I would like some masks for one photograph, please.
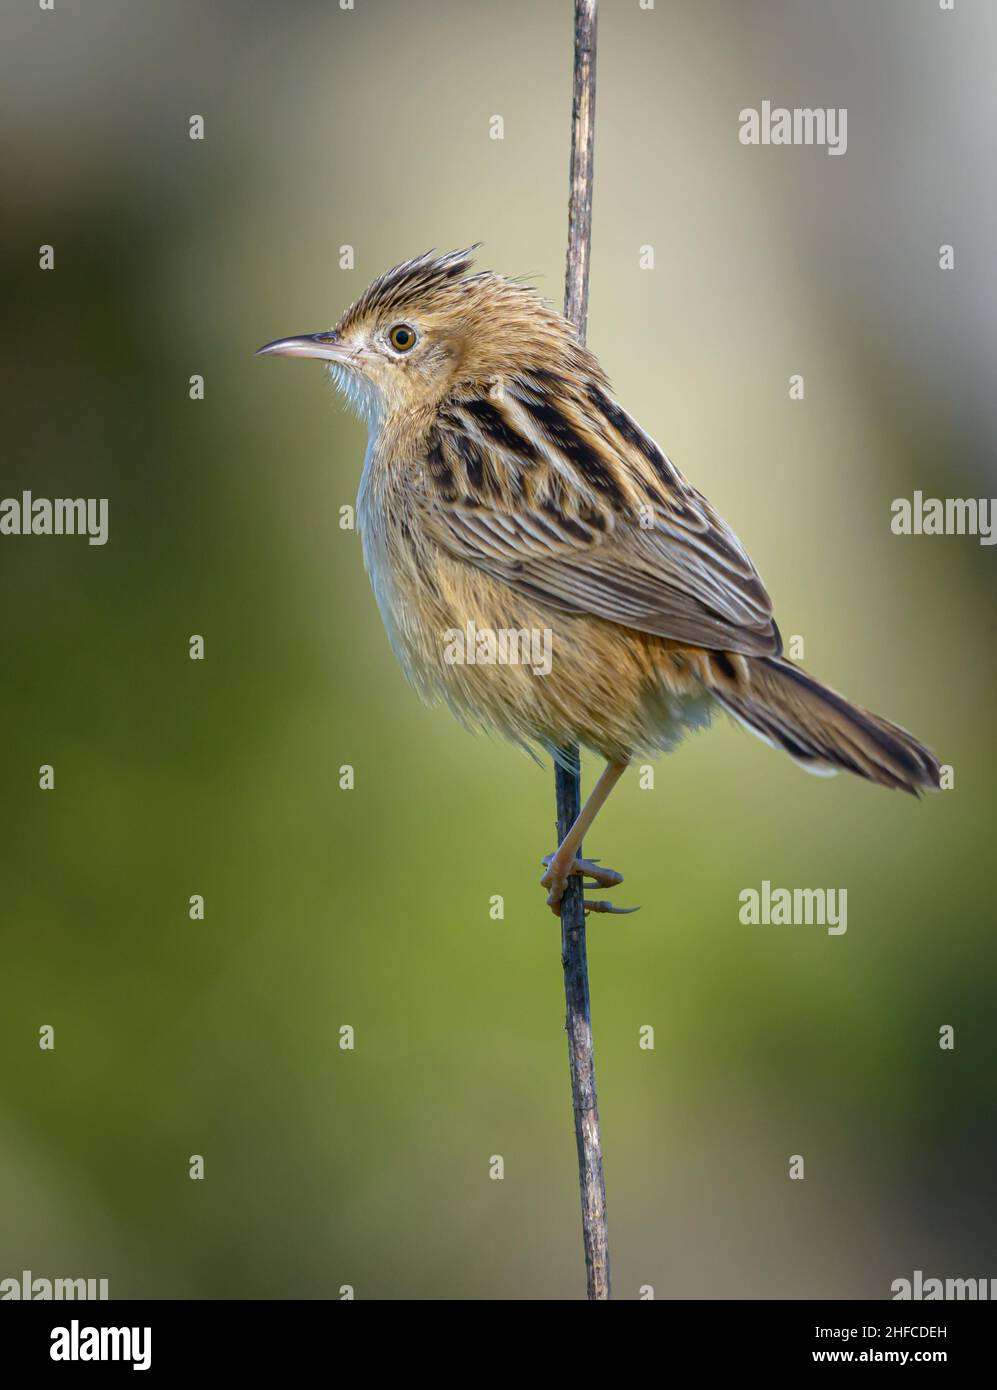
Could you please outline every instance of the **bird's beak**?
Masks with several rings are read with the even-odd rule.
[[[279,355],[320,359],[343,363],[349,355],[350,347],[339,339],[334,332],[326,332],[285,338],[273,341],[259,348],[255,355]]]

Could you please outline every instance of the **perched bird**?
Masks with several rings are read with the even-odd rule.
[[[600,886],[613,886],[622,876],[576,854],[596,814],[634,754],[669,749],[718,708],[814,773],[846,769],[883,786],[913,793],[939,786],[939,762],[905,730],[851,703],[784,658],[770,599],[743,547],[722,518],[615,399],[606,375],[567,321],[527,285],[470,268],[475,247],[437,257],[429,253],[398,265],[374,281],[330,331],[269,342],[259,353],[325,360],[335,384],[367,420],[368,440],[356,511],[366,566],[392,646],[411,680],[428,700],[444,699],[464,722],[497,730],[520,744],[556,751],[577,742],[603,755],[607,766],[568,836],[544,862],[548,905],[557,913],[569,874],[583,873]],[[454,660],[447,644],[461,633],[518,634],[522,644],[538,633],[552,636],[549,670],[525,660]]]

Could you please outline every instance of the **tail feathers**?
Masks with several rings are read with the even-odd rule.
[[[939,788],[940,767],[936,756],[902,728],[850,702],[783,658],[756,658],[737,663],[746,679],[716,684],[712,693],[734,718],[769,743],[783,749],[808,770],[827,775],[843,768],[884,786],[903,790],[917,796],[921,790]]]

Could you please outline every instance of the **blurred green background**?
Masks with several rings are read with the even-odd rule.
[[[3,0],[2,83],[5,434],[0,495],[109,497],[111,541],[2,537],[2,927],[0,955],[0,1274],[109,1277],[111,1297],[283,1297],[452,1298],[575,1297],[584,1292],[557,928],[539,891],[540,856],[554,847],[552,775],[420,704],[391,657],[352,533],[337,525],[357,486],[365,436],[315,365],[252,359],[262,341],[328,326],[376,273],[406,256],[483,240],[482,263],[561,298],[570,103],[571,4],[452,0],[197,4],[176,0],[58,0],[54,12]],[[784,636],[802,635],[809,669],[925,738],[956,771],[956,789],[918,803],[845,777],[823,782],[724,722],[657,764],[654,790],[623,782],[587,847],[628,876],[623,895],[643,912],[591,926],[590,964],[616,1296],[885,1297],[899,1275],[994,1275],[994,552],[971,537],[898,539],[888,529],[894,497],[994,495],[994,7],[891,2],[604,0],[601,11],[590,341],[628,407],[733,524],[767,580]],[[739,145],[739,109],[774,104],[848,107],[848,154]],[[737,894],[761,883],[848,888],[848,932],[740,925]],[[956,270],[938,270],[940,243],[955,245]],[[788,400],[790,374],[805,375],[806,401]],[[37,269],[40,244],[55,246],[55,272]],[[55,791],[38,790],[40,764],[55,765]],[[191,633],[205,636],[206,660],[187,659]],[[204,923],[187,918],[192,893],[206,898]],[[205,1181],[188,1179],[189,1155],[205,1156]],[[791,1154],[805,1156],[805,1181],[787,1178]],[[955,1051],[938,1050],[941,1025],[955,1026]],[[205,117],[205,141],[188,139],[190,115]],[[55,1050],[38,1049],[40,1025],[55,1027]]]

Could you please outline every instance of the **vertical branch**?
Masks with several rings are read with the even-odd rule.
[[[605,1192],[593,1051],[582,883],[580,875],[571,875],[561,905],[562,955],[566,1004],[566,1026],[579,1173],[588,1299],[607,1300],[611,1293]],[[586,335],[591,231],[594,128],[597,0],[574,0],[574,65],[568,247],[565,292],[565,312],[583,342]],[[580,810],[580,765],[577,745],[562,750],[555,768],[558,844],[567,834]]]
[[[568,242],[565,288],[565,315],[575,326],[582,342],[586,338],[592,211],[597,20],[597,0],[574,0],[574,64]]]

